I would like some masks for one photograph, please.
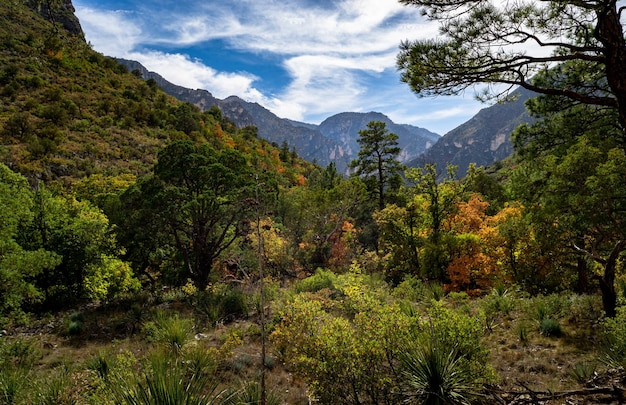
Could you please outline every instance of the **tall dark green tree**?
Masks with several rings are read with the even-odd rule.
[[[374,185],[376,195],[379,209],[384,209],[386,201],[386,192],[390,189],[398,189],[401,184],[401,173],[404,167],[397,158],[401,151],[398,145],[398,135],[388,132],[385,123],[380,121],[372,121],[367,124],[367,129],[359,131],[359,138],[357,141],[361,147],[357,158],[350,163],[350,168],[353,169],[355,174],[364,178],[366,182]]]
[[[451,243],[447,238],[447,234],[444,228],[444,222],[446,218],[455,212],[457,203],[463,199],[466,185],[456,180],[456,166],[447,166],[447,175],[439,182],[436,165],[427,165],[422,168],[411,168],[406,171],[407,182],[413,186],[408,189],[409,193],[422,198],[426,201],[427,213],[413,213],[415,221],[419,217],[427,223],[420,225],[430,229],[425,240],[420,242],[423,246],[421,254],[421,269],[426,277],[444,281],[447,276],[445,271],[450,259],[447,247]],[[470,167],[469,176],[471,177],[476,170]]]
[[[159,236],[175,249],[180,259],[184,279],[191,278],[199,289],[205,289],[209,282],[209,277],[216,260],[239,237],[247,233],[254,206],[254,177],[243,154],[231,149],[216,150],[205,144],[197,145],[189,141],[178,141],[161,150],[153,175],[140,181],[137,188],[127,190],[128,201],[143,201],[139,207],[135,206],[140,212],[137,218],[152,218],[145,225],[144,233],[150,233],[159,228]],[[158,244],[147,242],[143,242],[138,248],[158,249]],[[131,198],[130,193],[140,193]],[[146,251],[142,257],[149,257]],[[151,235],[145,235],[149,241]]]
[[[500,2],[493,0],[399,0],[404,4],[420,7],[428,19],[439,23],[439,38],[403,42],[397,62],[398,67],[402,72],[402,79],[420,96],[458,94],[477,84],[504,84],[492,88],[496,90],[483,95],[490,97],[500,97],[516,85],[541,94],[556,96],[564,103],[593,105],[613,109],[616,113],[622,133],[626,132],[626,49],[622,13],[623,7],[618,0],[599,1],[591,0],[552,0],[536,2]]]
[[[550,234],[556,249],[553,254],[562,254],[577,270],[578,282],[581,289],[586,289],[587,278],[594,278],[602,293],[604,309],[608,316],[614,316],[617,302],[615,282],[619,269],[619,260],[626,247],[626,154],[624,150],[591,133],[576,138],[571,146],[561,153],[561,148],[546,149],[543,153],[522,161],[512,176],[512,184],[515,197],[523,199],[531,209],[532,219],[542,234]],[[602,274],[590,273],[585,258],[595,261],[602,267]],[[556,123],[552,123],[554,129],[559,127]]]

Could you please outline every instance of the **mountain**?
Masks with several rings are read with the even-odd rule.
[[[207,110],[214,106],[219,107],[225,116],[239,127],[252,125],[256,126],[260,137],[278,145],[287,142],[290,147],[294,148],[300,156],[309,161],[314,161],[323,166],[335,161],[338,171],[346,173],[349,162],[357,157],[359,149],[357,141],[359,131],[366,128],[367,123],[373,120],[386,122],[389,131],[397,134],[402,152],[399,158],[404,163],[416,158],[422,154],[439,139],[439,135],[415,126],[397,124],[383,114],[374,112],[364,113],[341,113],[328,118],[319,125],[306,123],[280,118],[267,109],[257,103],[251,103],[234,96],[221,100],[214,97],[209,91],[201,89],[192,90],[170,83],[157,73],[149,71],[138,62],[122,59],[117,60],[131,71],[138,71],[145,80],[153,79],[167,93],[181,100],[194,104],[203,110]]]
[[[334,115],[323,121],[318,127],[319,131],[324,135],[329,138],[337,141],[344,145],[344,153],[350,156],[356,157],[359,151],[358,138],[358,131],[363,130],[370,121],[380,121],[385,123],[389,131],[398,135],[398,144],[402,150],[398,160],[404,163],[409,161],[422,153],[432,146],[440,137],[440,136],[425,129],[405,124],[397,124],[384,114],[376,112],[362,113],[353,113],[347,112]]]
[[[49,189],[64,190],[75,186],[91,175],[99,175],[90,186],[107,188],[111,184],[127,184],[130,179],[150,173],[162,148],[176,140],[189,140],[208,143],[217,148],[234,148],[256,162],[260,170],[276,173],[281,184],[300,184],[313,165],[290,155],[281,161],[280,151],[265,140],[258,139],[209,111],[204,113],[198,108],[165,93],[156,82],[143,80],[113,59],[94,51],[85,40],[70,0],[32,1],[0,1],[0,74],[0,163],[25,176],[34,185],[44,181]],[[209,92],[194,92],[198,104],[212,104],[214,100]],[[252,124],[253,118],[249,114],[248,121]]]
[[[418,167],[428,163],[436,164],[439,169],[445,168],[448,163],[458,166],[458,177],[464,177],[470,164],[474,163],[478,166],[488,166],[511,155],[513,148],[510,136],[513,130],[520,124],[533,122],[533,118],[529,115],[525,107],[525,101],[534,96],[534,92],[518,87],[512,94],[513,100],[488,107],[481,110],[473,117],[463,124],[447,133],[421,156],[408,163],[409,167]]]
[[[0,37],[4,38],[0,45],[0,162],[27,176],[32,182],[64,179],[63,183],[95,173],[114,175],[125,173],[143,174],[149,171],[159,150],[170,140],[173,113],[181,102],[131,75],[115,61],[96,52],[86,43],[78,21],[74,15],[71,1],[42,2],[33,0],[28,2],[14,1],[0,1]]]
[[[28,0],[26,3],[32,10],[37,12],[45,19],[54,24],[59,24],[71,35],[80,38],[84,40],[84,33],[78,19],[75,14],[75,9],[71,0],[63,0],[55,4],[49,1],[33,0]]]

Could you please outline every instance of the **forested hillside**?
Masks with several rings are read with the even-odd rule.
[[[0,402],[6,404],[435,404],[582,404],[623,402],[625,394],[626,332],[624,253],[626,246],[626,158],[622,130],[615,110],[544,97],[527,103],[538,122],[517,128],[514,137],[517,155],[498,171],[471,167],[461,180],[450,165],[443,180],[434,165],[407,169],[399,162],[398,138],[383,121],[371,121],[359,133],[357,158],[352,161],[353,177],[341,177],[333,163],[324,168],[304,161],[286,145],[277,148],[259,138],[256,127],[237,128],[215,107],[205,112],[164,94],[155,81],[143,81],[110,59],[93,51],[82,39],[18,1],[0,2]],[[50,8],[68,4],[52,1]]]

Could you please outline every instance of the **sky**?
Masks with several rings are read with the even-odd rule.
[[[136,60],[174,84],[194,89],[206,89],[221,100],[234,94],[249,102],[257,102],[280,117],[316,124],[337,113],[377,111],[387,115],[396,123],[416,125],[442,135],[468,120],[486,105],[476,101],[471,90],[462,96],[418,98],[401,79],[395,64],[401,41],[437,37],[437,26],[423,19],[418,9],[402,5],[396,0],[79,0],[72,0],[87,40],[95,50],[109,56]]]

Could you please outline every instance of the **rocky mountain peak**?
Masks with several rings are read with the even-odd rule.
[[[27,4],[30,8],[38,13],[44,18],[54,24],[59,24],[67,31],[71,34],[84,40],[85,36],[79,21],[75,14],[75,9],[71,0],[63,0],[56,2],[49,0],[28,0]]]

